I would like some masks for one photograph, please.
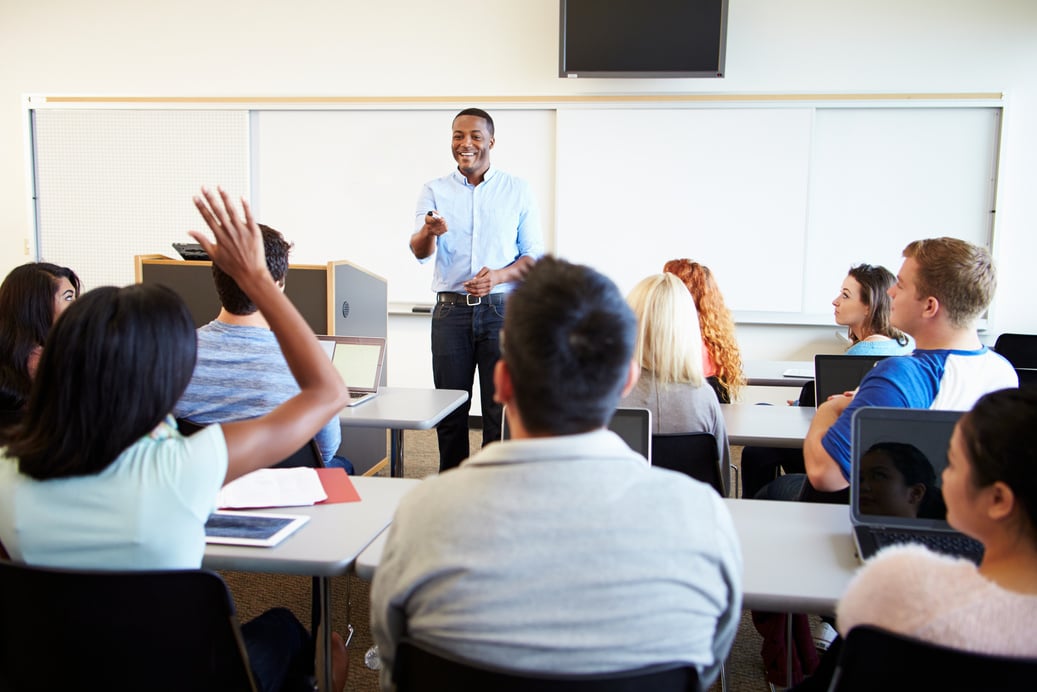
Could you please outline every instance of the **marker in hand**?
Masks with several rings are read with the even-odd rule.
[[[443,218],[433,210],[429,210],[426,215],[429,222],[430,222]]]

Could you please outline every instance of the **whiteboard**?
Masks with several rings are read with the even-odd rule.
[[[134,283],[134,255],[161,254],[177,258],[172,242],[193,242],[186,230],[205,228],[192,201],[202,185],[222,185],[239,196],[248,189],[248,145],[247,113],[240,111],[100,110],[39,110],[33,117],[34,170],[39,258],[74,269],[87,289],[105,285],[124,285]]]
[[[849,266],[863,262],[885,265],[896,274],[902,248],[914,239],[948,234],[990,247],[1000,124],[1000,108],[740,108],[736,109],[562,110],[558,119],[558,253],[592,265],[612,277],[625,293],[648,274],[658,273],[668,259],[687,257],[712,267],[729,306],[741,321],[831,322],[830,304]]]
[[[712,267],[729,304],[740,322],[832,324],[830,301],[850,265],[865,262],[898,269],[903,247],[913,239],[948,234],[991,247],[1002,106],[975,103],[783,102],[672,105],[664,103],[604,104],[574,101],[553,105],[532,101],[491,110],[497,124],[493,164],[529,181],[538,200],[547,250],[600,269],[626,291],[674,257],[690,257]],[[432,263],[419,264],[408,251],[416,201],[423,183],[454,169],[449,146],[453,107],[420,105],[408,107],[170,109],[48,108],[34,111],[34,153],[40,250],[43,258],[76,268],[88,286],[132,281],[132,256],[157,252],[173,255],[169,243],[199,224],[190,199],[200,184],[221,184],[250,198],[260,220],[282,231],[295,245],[291,261],[300,265],[346,259],[387,280],[389,303],[430,304]]]
[[[447,174],[455,167],[450,148],[454,110],[257,111],[252,114],[253,194],[259,219],[282,232],[295,245],[291,256],[294,263],[326,262],[330,259],[345,259],[387,280],[389,303],[429,304],[435,301],[431,288],[433,261],[418,263],[409,248],[418,197],[424,182]],[[495,123],[495,145],[491,154],[492,165],[529,181],[538,204],[547,242],[551,242],[554,192],[554,112],[549,110],[505,110],[491,113]]]
[[[590,265],[611,277],[625,294],[643,277],[660,272],[667,259],[688,257],[708,265],[715,272],[730,309],[766,312],[799,312],[802,300],[812,109],[764,109],[572,110],[558,112],[558,255]],[[780,288],[772,286],[775,265],[786,268],[788,278]]]

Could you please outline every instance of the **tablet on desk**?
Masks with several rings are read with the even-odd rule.
[[[205,525],[206,543],[248,546],[269,547],[275,546],[306,523],[311,517],[304,515],[278,514],[269,513],[253,514],[235,512],[217,511],[210,515]]]
[[[814,377],[814,368],[788,368],[783,371],[783,377],[794,378],[810,379]]]

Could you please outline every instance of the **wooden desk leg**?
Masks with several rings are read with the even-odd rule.
[[[398,478],[404,477],[404,461],[403,457],[404,449],[403,429],[391,429],[390,434],[390,476]]]

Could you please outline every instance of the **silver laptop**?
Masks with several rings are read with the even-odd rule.
[[[921,409],[865,407],[854,412],[852,420],[850,517],[859,558],[865,560],[886,545],[910,542],[923,544],[935,551],[969,558],[978,564],[983,552],[982,544],[954,530],[945,520],[946,510],[941,491],[941,474],[947,463],[947,450],[953,429],[962,412]]]
[[[351,399],[347,406],[355,406],[370,400],[377,396],[379,389],[384,362],[386,339],[382,337],[371,337],[318,335],[318,339],[349,389]]]
[[[651,411],[643,408],[617,408],[608,425],[609,429],[619,435],[632,450],[640,454],[647,460],[651,459]],[[510,439],[510,429],[508,425],[506,411],[502,417],[502,440]]]
[[[831,396],[854,390],[858,387],[865,375],[880,361],[889,356],[868,356],[817,354],[814,358],[815,405],[821,404]]]

